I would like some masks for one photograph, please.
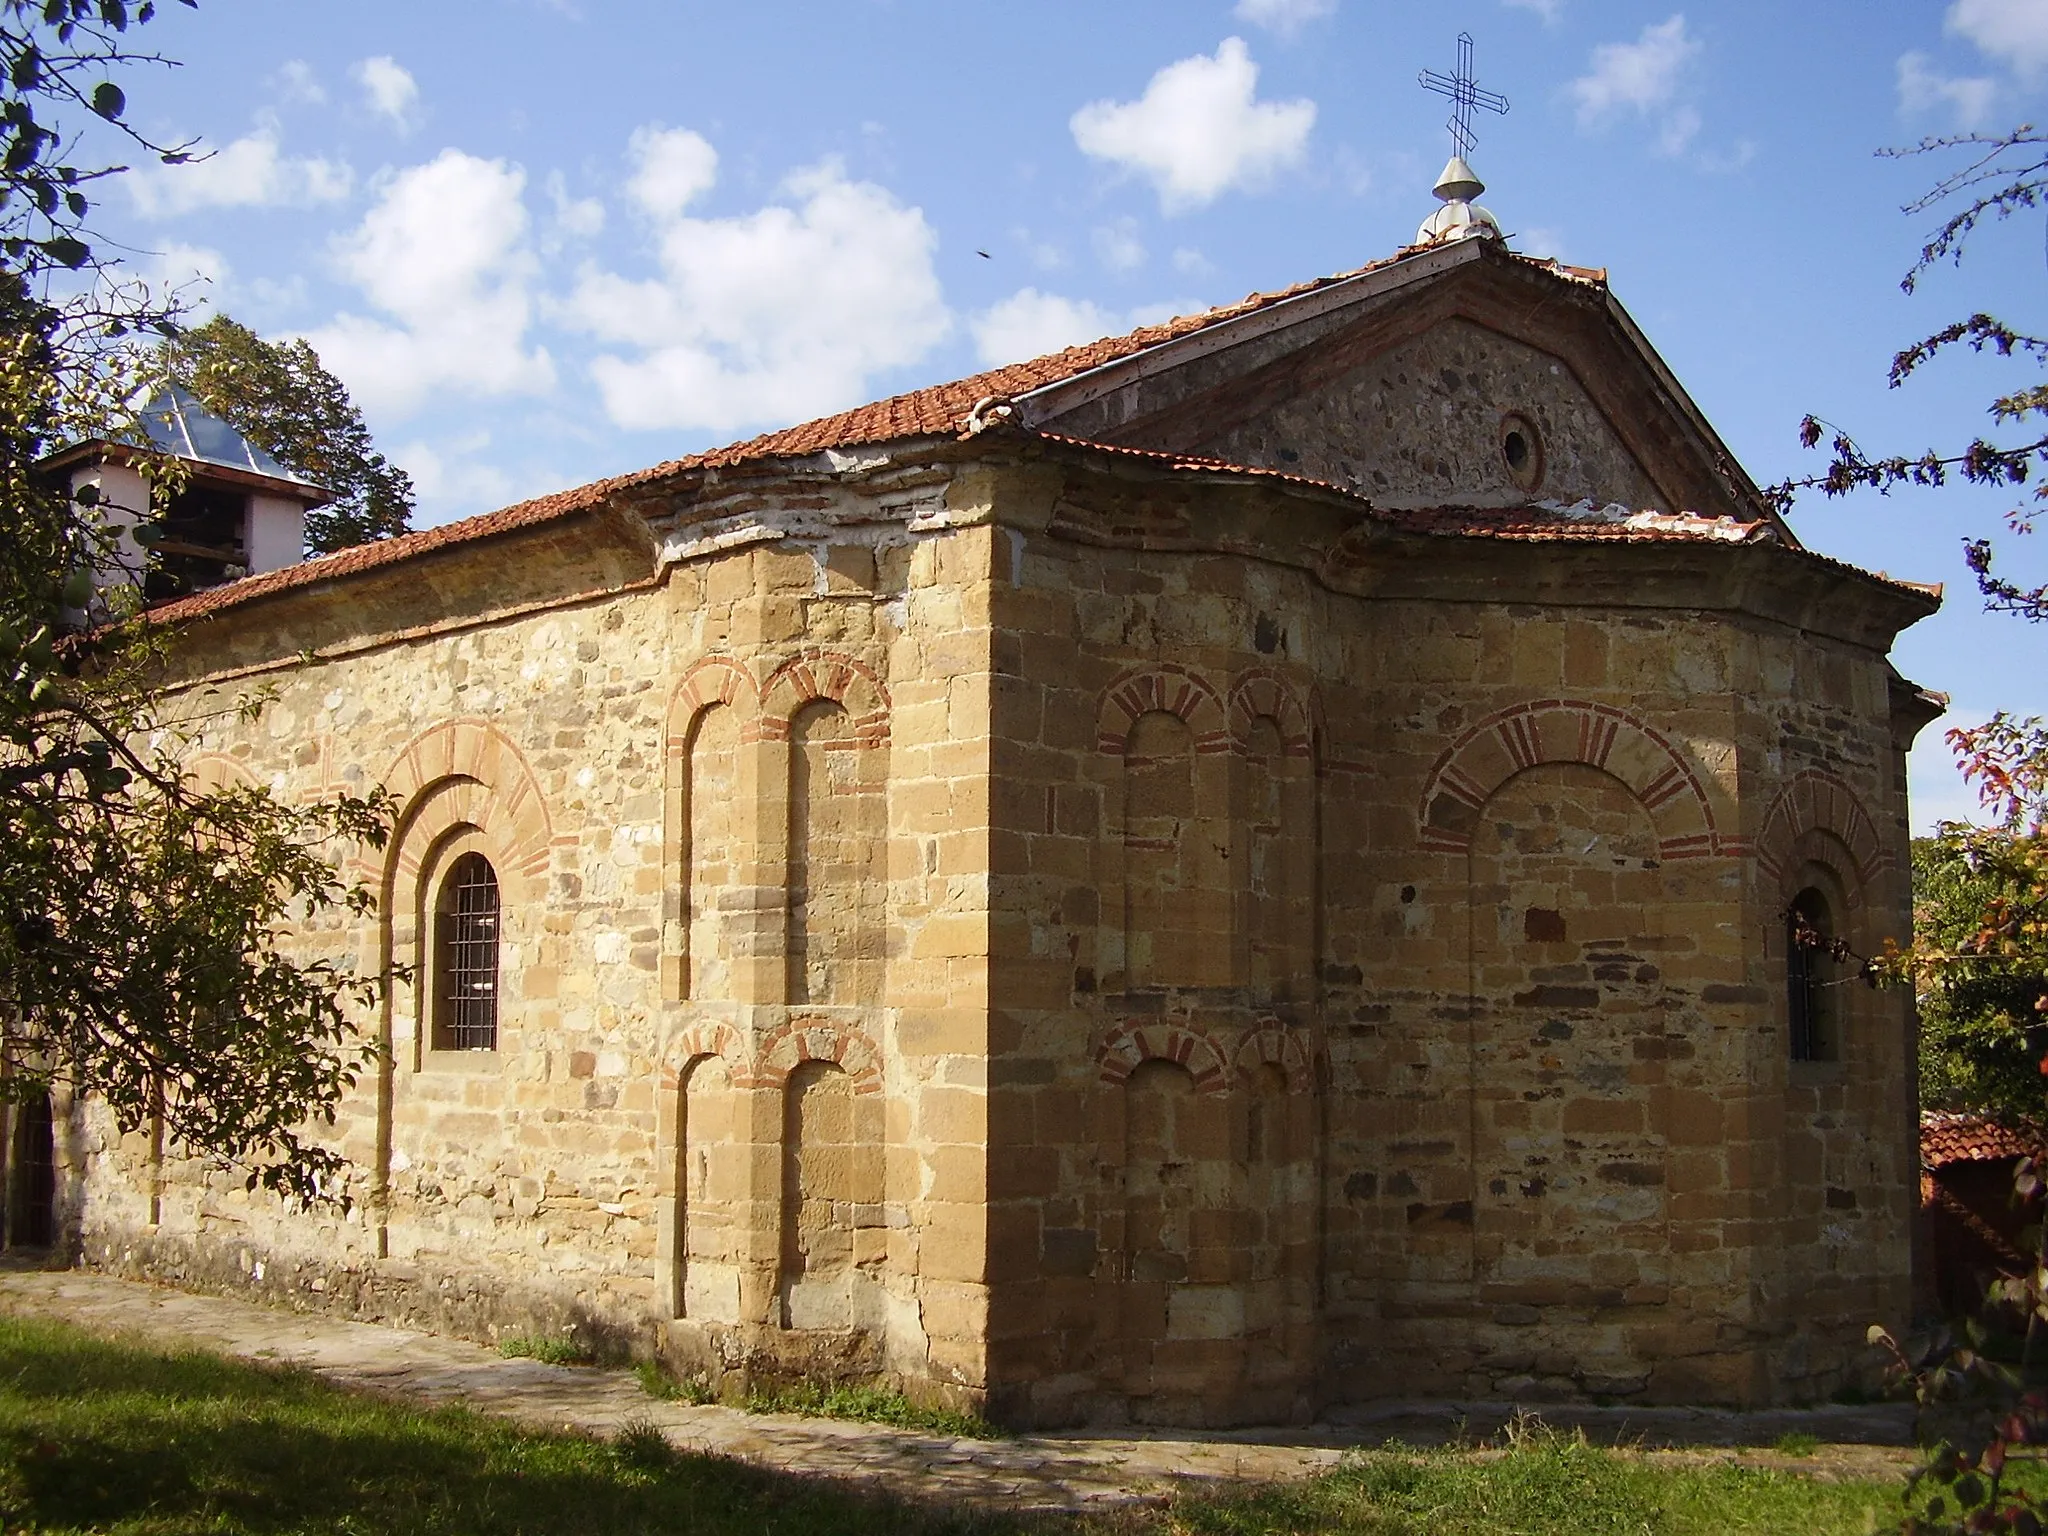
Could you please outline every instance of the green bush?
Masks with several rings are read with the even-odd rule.
[[[591,1354],[572,1338],[534,1335],[514,1335],[500,1339],[498,1353],[505,1358],[530,1358],[547,1364],[566,1366],[591,1364]]]

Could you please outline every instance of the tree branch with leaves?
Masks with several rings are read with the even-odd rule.
[[[96,1102],[124,1132],[158,1122],[184,1153],[241,1170],[248,1183],[305,1203],[342,1197],[347,1164],[320,1136],[345,1092],[376,1061],[376,1041],[358,1026],[382,982],[336,963],[341,936],[371,909],[372,896],[342,872],[356,853],[383,845],[392,810],[383,792],[288,802],[257,786],[201,783],[184,767],[198,722],[178,717],[192,702],[162,691],[177,638],[143,612],[133,588],[95,596],[92,572],[105,566],[110,537],[94,510],[38,467],[56,447],[98,434],[139,382],[135,334],[174,332],[176,316],[148,302],[96,253],[88,227],[96,185],[123,167],[84,158],[93,136],[108,133],[173,165],[194,157],[192,144],[158,145],[132,127],[114,72],[169,62],[130,43],[156,13],[147,0],[0,0],[0,508],[9,536],[0,542],[0,1095],[21,1102],[63,1086]],[[176,482],[172,465],[157,462],[159,488]],[[336,419],[335,401],[314,392],[314,403]],[[87,288],[62,274],[93,273]]]

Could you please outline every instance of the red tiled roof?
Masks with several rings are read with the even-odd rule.
[[[418,533],[355,547],[282,569],[238,580],[156,607],[150,617],[165,624],[184,621],[282,591],[345,577],[587,511],[622,491],[702,470],[714,470],[762,460],[918,437],[957,434],[978,403],[1015,397],[1291,299],[1394,265],[1418,252],[1412,247],[1354,270],[1247,297],[1240,302],[896,396],[702,453],[689,455]],[[1729,538],[1728,533],[1675,527],[1649,528],[1547,515],[1542,509],[1518,509],[1505,513],[1439,509],[1431,513],[1396,513],[1391,520],[1427,533],[1523,539]],[[1042,434],[1045,439],[1149,459],[1169,469],[1259,476],[1348,496],[1356,493],[1303,476],[1225,461],[1129,449]],[[1515,255],[1517,260],[1588,284],[1604,287],[1607,272]],[[1736,525],[1758,531],[1766,525]]]
[[[1547,505],[1496,508],[1458,506],[1381,510],[1380,517],[1398,527],[1429,535],[1557,542],[1614,540],[1743,543],[1769,541],[1776,535],[1767,521],[1740,522],[1730,518],[1712,518],[1686,513],[1668,514],[1652,509],[1609,508],[1600,512]]]
[[[1985,1115],[1932,1112],[1922,1112],[1920,1119],[1920,1148],[1922,1165],[1933,1170],[1958,1162],[2002,1160],[2024,1156],[2038,1156],[2048,1149],[2048,1140],[2037,1128],[2001,1122]]]
[[[469,541],[484,539],[586,510],[619,491],[703,469],[721,469],[753,461],[907,438],[955,434],[974,407],[985,399],[1014,397],[1292,298],[1369,273],[1401,259],[1406,252],[1358,269],[1247,297],[1243,301],[904,394],[704,452],[686,456],[422,532],[370,544],[202,591],[152,610],[153,619],[171,624],[286,589],[349,575]],[[1604,274],[1537,262],[1589,281],[1604,281]]]

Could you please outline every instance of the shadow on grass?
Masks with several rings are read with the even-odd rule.
[[[542,1533],[569,1532],[814,1533],[1020,1533],[1044,1526],[1009,1516],[938,1511],[710,1457],[664,1452],[643,1433],[609,1444],[578,1436],[538,1434],[461,1410],[421,1412],[329,1386],[302,1371],[246,1365],[203,1354],[166,1354],[21,1319],[0,1319],[0,1526],[178,1536],[184,1533]]]

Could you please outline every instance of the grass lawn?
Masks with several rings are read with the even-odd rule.
[[[703,1536],[832,1533],[1072,1532],[1100,1536],[1261,1536],[1268,1532],[1525,1536],[1683,1536],[1749,1532],[1823,1536],[1897,1529],[1896,1483],[1826,1483],[1784,1472],[1660,1465],[1540,1433],[1493,1457],[1458,1451],[1377,1451],[1309,1484],[1082,1521],[954,1514],[854,1495],[722,1460],[671,1453],[655,1434],[625,1433],[613,1442],[527,1431],[462,1410],[415,1411],[329,1386],[304,1371],[244,1364],[197,1352],[161,1352],[30,1319],[0,1316],[0,1530],[178,1536],[188,1533],[565,1533],[685,1532]]]
[[[1624,1456],[1564,1435],[1540,1434],[1504,1454],[1489,1457],[1453,1450],[1373,1453],[1323,1479],[1231,1500],[1179,1507],[1176,1535],[1201,1536],[1339,1532],[1365,1536],[1552,1536],[1766,1536],[1834,1536],[1898,1530],[1901,1512],[1898,1483],[1823,1482],[1795,1473],[1730,1466],[1679,1466]]]

